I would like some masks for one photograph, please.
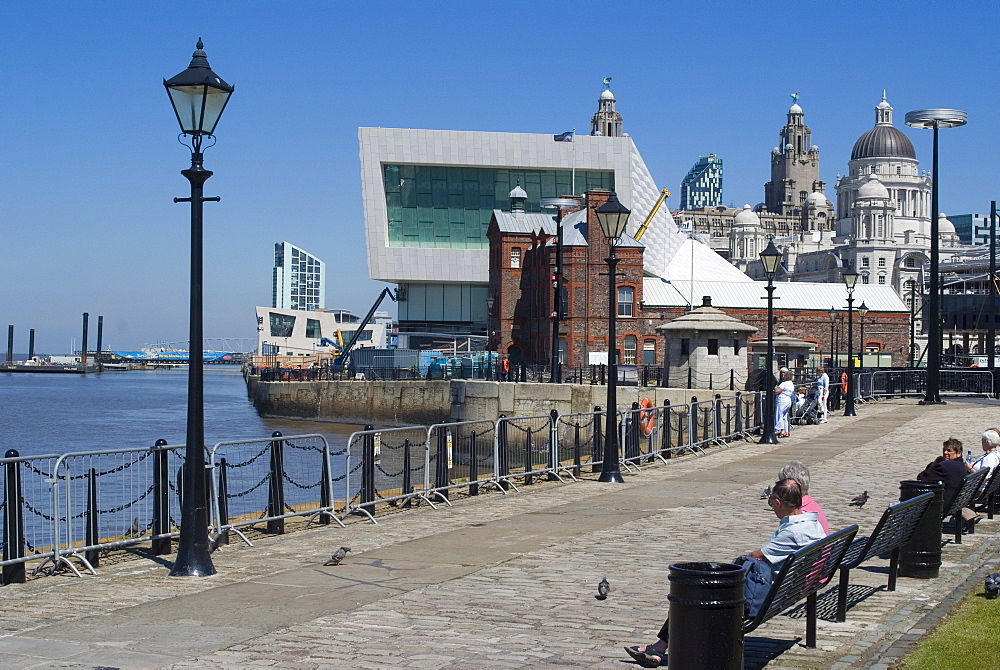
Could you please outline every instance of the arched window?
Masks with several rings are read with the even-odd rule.
[[[626,365],[636,365],[636,359],[637,339],[635,335],[630,334],[625,336],[624,341],[624,348],[623,363]]]

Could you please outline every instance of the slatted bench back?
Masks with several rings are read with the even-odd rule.
[[[872,557],[892,550],[904,544],[910,540],[933,497],[933,493],[925,493],[887,508],[871,535],[862,542],[855,542],[842,561],[841,567],[852,569]]]
[[[964,478],[963,483],[943,513],[943,518],[959,515],[964,507],[968,507],[981,487],[983,482],[990,472],[990,468],[984,468],[976,473],[971,473]]]

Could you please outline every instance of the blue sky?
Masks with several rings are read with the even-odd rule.
[[[0,27],[5,67],[0,168],[0,216],[4,252],[0,267],[0,325],[15,324],[17,351],[27,350],[27,329],[36,328],[36,349],[60,354],[79,341],[81,312],[92,314],[91,347],[97,315],[104,315],[106,345],[122,350],[187,337],[189,209],[172,201],[189,187],[179,172],[190,164],[160,80],[184,69],[200,35],[213,69],[237,89],[217,129],[218,144],[206,152],[206,167],[215,172],[205,191],[223,200],[205,205],[205,335],[210,338],[254,337],[254,305],[269,304],[274,241],[289,240],[328,262],[327,306],[366,311],[382,285],[367,279],[356,128],[374,126],[555,133],[574,128],[586,133],[605,76],[610,76],[624,122],[659,185],[672,189],[671,209],[679,202],[678,184],[697,157],[715,152],[725,161],[724,201],[738,206],[762,201],[770,153],[795,91],[821,151],[821,175],[833,200],[835,175],[844,172],[855,139],[874,124],[874,108],[886,88],[897,123],[913,140],[923,168],[930,170],[931,132],[907,129],[902,122],[906,110],[952,106],[969,112],[968,126],[941,132],[941,210],[950,213],[985,212],[1000,192],[988,155],[996,152],[1000,117],[996,74],[1000,21],[995,3],[930,3],[514,2],[288,2],[46,2],[9,4]]]

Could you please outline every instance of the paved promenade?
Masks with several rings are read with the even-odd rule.
[[[253,549],[236,543],[212,555],[218,574],[210,578],[169,579],[167,561],[132,560],[102,567],[97,577],[52,576],[0,589],[0,668],[186,667],[389,668],[635,667],[621,646],[652,641],[667,611],[667,564],[689,560],[725,560],[761,546],[778,523],[759,494],[788,460],[799,459],[812,468],[812,495],[826,509],[832,530],[857,522],[863,535],[871,530],[886,506],[898,500],[898,481],[913,478],[940,450],[941,440],[954,435],[978,453],[980,431],[1000,422],[997,405],[961,402],[926,408],[908,400],[863,405],[857,418],[834,417],[827,425],[802,427],[776,447],[744,443],[646,468],[619,486],[592,482],[538,485],[504,496],[494,492],[434,510],[426,506],[380,518],[378,525],[357,521],[342,529],[333,525],[256,541]],[[896,592],[885,591],[887,561],[876,559],[851,573],[853,605],[844,624],[833,621],[835,586],[821,592],[817,649],[804,649],[805,619],[800,609],[771,620],[747,638],[747,666],[777,668],[883,668],[893,663],[969,589],[981,589],[982,576],[997,563],[999,519],[981,521],[975,533],[956,546],[946,534],[941,575],[937,580],[900,579]],[[324,567],[321,563],[341,544],[354,549],[340,567]],[[605,575],[614,589],[606,601],[595,600],[596,584]],[[860,510],[846,503],[864,489],[871,501]]]

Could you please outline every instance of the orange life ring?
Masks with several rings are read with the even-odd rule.
[[[848,389],[848,378],[846,372],[842,372],[840,377],[841,381],[841,387],[842,393],[846,394]]]
[[[639,422],[640,429],[645,436],[648,436],[652,433],[655,426],[655,414],[653,410],[653,402],[648,398],[643,398],[640,403]]]
[[[504,358],[501,363],[502,371],[506,373],[507,372],[509,372],[509,359],[505,358]]]

